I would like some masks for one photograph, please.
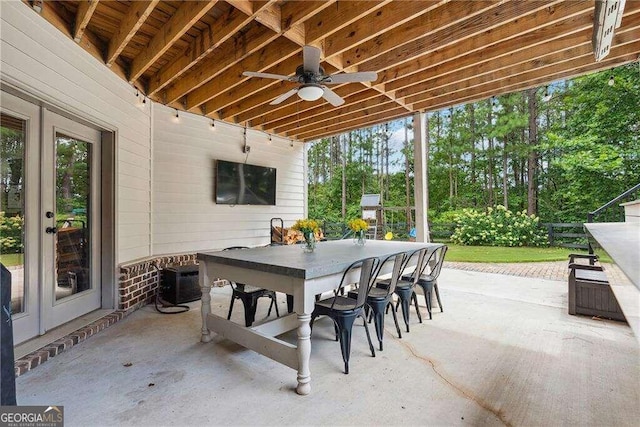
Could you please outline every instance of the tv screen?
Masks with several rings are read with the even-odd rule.
[[[218,160],[216,170],[216,204],[243,205],[276,205],[276,169],[254,165]]]

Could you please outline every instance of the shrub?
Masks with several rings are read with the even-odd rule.
[[[456,217],[456,230],[450,239],[455,243],[466,245],[505,246],[509,247],[518,246],[540,246],[546,243],[545,231],[539,228],[539,218],[534,215],[528,216],[525,211],[513,213],[499,204],[495,209],[491,207],[482,212],[471,209],[466,209]]]
[[[24,220],[19,214],[12,217],[5,216],[5,213],[0,211],[0,253],[6,254],[23,253],[22,233]]]

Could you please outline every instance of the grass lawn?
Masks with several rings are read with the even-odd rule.
[[[470,262],[503,263],[532,262],[555,261],[568,261],[568,255],[571,253],[587,253],[586,251],[582,251],[575,249],[551,247],[504,247],[482,246],[467,246],[448,244],[448,250],[445,259],[447,261]]]
[[[9,266],[22,265],[23,263],[23,254],[0,254],[0,262],[6,266],[9,267]]]

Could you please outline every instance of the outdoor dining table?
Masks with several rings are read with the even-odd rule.
[[[355,261],[369,257],[383,258],[396,253],[413,251],[425,247],[432,251],[443,245],[431,243],[368,240],[364,246],[355,245],[351,240],[319,242],[314,252],[308,254],[298,245],[263,247],[232,251],[222,251],[198,253],[199,271],[199,280],[202,292],[201,304],[202,324],[202,342],[209,342],[212,338],[211,332],[242,345],[289,367],[297,371],[297,393],[303,395],[309,394],[311,389],[310,356],[311,352],[310,321],[315,302],[315,295],[334,290],[337,286],[346,268]],[[222,279],[264,288],[294,296],[294,313],[248,328],[211,312],[211,300],[210,291],[214,279]],[[276,337],[297,328],[297,343],[293,344]],[[352,282],[358,281],[354,275]]]

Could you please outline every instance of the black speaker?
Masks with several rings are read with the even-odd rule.
[[[188,266],[169,266],[162,270],[161,293],[161,299],[175,305],[198,300],[201,298],[201,290],[199,284],[199,269],[198,265],[192,265]]]

